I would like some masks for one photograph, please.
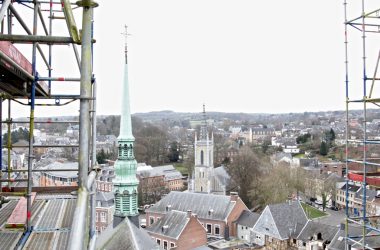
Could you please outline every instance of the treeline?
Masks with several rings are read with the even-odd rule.
[[[135,138],[134,149],[135,157],[138,162],[145,163],[154,166],[163,164],[169,162],[173,157],[170,153],[170,142],[168,134],[168,129],[163,127],[165,125],[156,125],[148,122],[144,122],[140,119],[133,116],[132,119],[132,132]],[[108,116],[97,120],[97,135],[113,135],[118,136],[120,128],[120,116]],[[113,154],[104,156],[104,152],[100,152],[100,158],[109,157],[113,157],[113,160],[116,160],[117,154]]]

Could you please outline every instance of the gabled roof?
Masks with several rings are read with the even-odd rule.
[[[127,217],[117,227],[113,228],[111,224],[99,237],[96,242],[96,249],[119,250],[146,250],[159,249],[159,247],[152,239],[145,230],[137,228]]]
[[[257,221],[254,227],[255,231],[266,235],[270,235],[274,237],[278,238],[282,240],[290,237],[294,237],[298,236],[301,231],[304,227],[308,220],[304,211],[302,207],[298,201],[290,201],[278,204],[268,205],[263,212],[260,217]]]
[[[339,230],[334,237],[328,247],[329,250],[345,250],[345,230],[343,229],[339,229]],[[348,231],[349,235],[361,235],[362,231],[363,228],[358,226],[352,225],[351,224],[348,228]],[[349,241],[348,240],[348,244],[352,246],[353,244],[353,242]]]
[[[237,224],[240,225],[250,227],[248,228],[253,228],[253,227],[259,218],[260,216],[260,214],[252,212],[248,210],[243,210],[243,211],[239,217],[236,221]]]
[[[147,231],[150,232],[168,237],[176,239],[178,239],[184,229],[190,220],[190,219],[187,212],[172,210],[166,214],[150,227],[146,228]]]
[[[222,185],[226,186],[228,185],[230,180],[230,176],[227,172],[224,166],[221,166],[214,169],[214,175],[217,180],[218,178],[219,183]]]
[[[168,212],[167,209],[171,210],[186,211],[190,210],[194,213],[198,215],[198,218],[206,219],[219,220],[225,220],[233,208],[236,202],[232,202],[230,196],[219,195],[184,192],[172,191],[157,203],[145,211],[150,212],[155,212],[163,214]]]
[[[101,207],[109,207],[114,205],[114,199],[115,197],[113,192],[97,192],[96,195],[96,203],[98,204],[100,202]]]
[[[339,230],[336,226],[333,226],[316,222],[312,221],[308,221],[307,223],[298,236],[297,239],[301,240],[306,242],[307,241],[311,240],[312,237],[315,241],[317,239],[315,238],[320,232],[323,242],[327,242],[325,241],[331,242],[331,241]]]
[[[308,220],[304,211],[299,201],[290,201],[284,203],[269,205],[270,210],[277,227],[282,238],[288,238],[289,234],[297,236]]]

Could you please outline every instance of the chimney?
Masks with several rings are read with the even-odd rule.
[[[230,200],[233,201],[237,201],[237,200],[239,196],[238,197],[238,192],[230,192]]]
[[[189,218],[191,218],[192,212],[192,210],[187,210],[188,219]]]

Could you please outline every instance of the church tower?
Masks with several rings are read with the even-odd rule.
[[[195,153],[194,158],[195,162],[194,171],[194,191],[204,193],[212,193],[212,182],[214,174],[213,151],[213,134],[210,140],[207,125],[205,109],[205,105],[203,105],[203,122],[200,130],[200,134],[198,138],[195,134],[194,153]]]
[[[115,177],[113,180],[115,199],[114,226],[116,226],[127,217],[134,223],[136,224],[136,218],[138,226],[138,186],[139,182],[136,176],[137,163],[135,159],[133,150],[135,137],[132,134],[132,128],[129,98],[128,73],[127,54],[127,29],[125,26],[125,54],[124,77],[122,96],[122,110],[120,124],[120,133],[118,138],[118,157],[115,163]]]

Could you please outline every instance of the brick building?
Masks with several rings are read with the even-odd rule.
[[[207,243],[206,229],[202,226],[198,219],[196,214],[194,214],[190,211],[185,212],[174,210],[172,210],[167,213],[160,219],[146,229],[149,234],[162,249],[182,249],[180,250],[194,249],[194,248],[206,245]]]
[[[150,226],[169,212],[173,210],[176,210],[184,212],[190,210],[197,215],[200,222],[204,227],[208,236],[226,238],[237,235],[236,221],[244,210],[249,210],[236,193],[231,194],[231,196],[183,192],[172,191],[161,200],[153,206],[146,210],[146,216],[147,226]]]
[[[114,196],[113,192],[97,192],[96,195],[96,229],[97,233],[101,233],[103,231],[113,222],[114,204]]]
[[[42,173],[38,176],[39,178],[39,186],[43,187],[52,186],[77,186],[78,184],[78,163],[76,162],[67,162],[63,163],[57,161],[50,164],[37,168],[40,170],[45,170],[68,169],[73,169],[73,171],[50,171],[52,172],[47,171],[41,172]]]

